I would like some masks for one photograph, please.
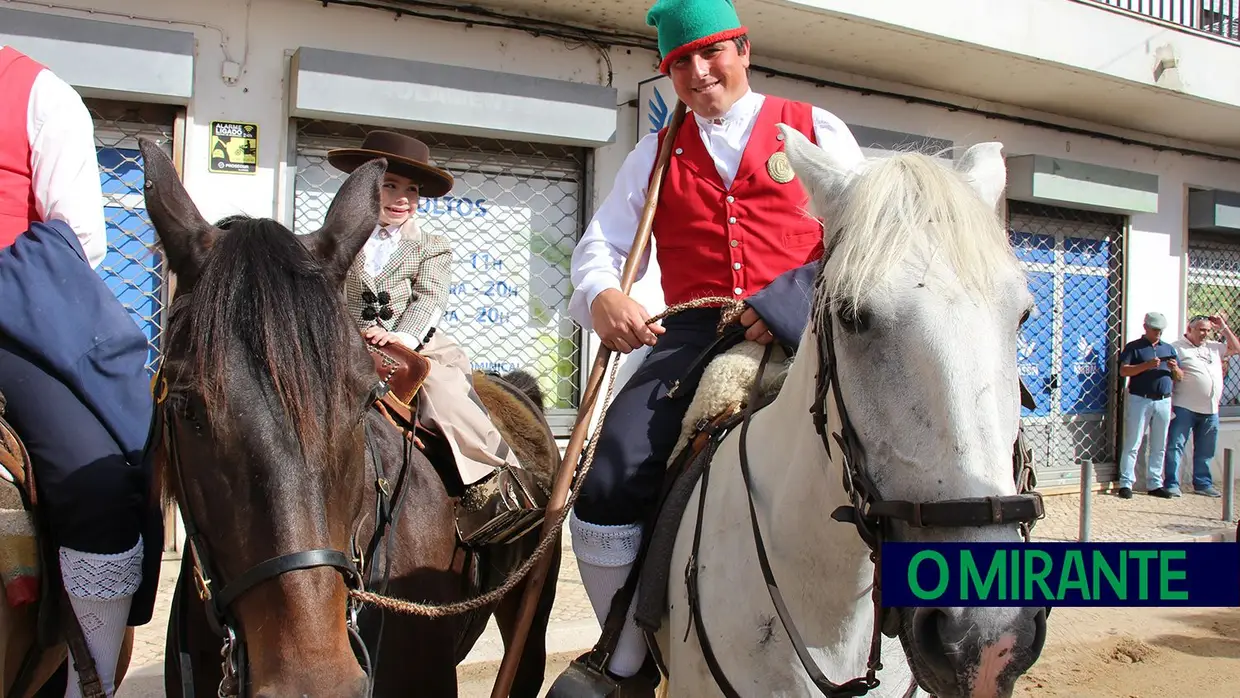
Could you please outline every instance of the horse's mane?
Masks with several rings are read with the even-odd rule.
[[[828,244],[836,273],[820,280],[818,303],[831,299],[833,310],[856,307],[867,293],[903,260],[918,236],[925,236],[930,249],[947,260],[966,290],[981,298],[996,277],[1017,265],[999,215],[985,204],[961,174],[937,158],[915,152],[904,152],[868,162],[818,213],[828,222]]]
[[[233,216],[216,225],[227,232],[218,238],[185,306],[171,318],[170,334],[183,341],[191,363],[188,367],[212,428],[225,438],[240,415],[230,413],[226,392],[229,378],[247,371],[259,386],[274,393],[305,456],[320,452],[334,440],[332,431],[343,426],[349,403],[350,328],[339,292],[333,288],[319,263],[293,234],[275,220]]]

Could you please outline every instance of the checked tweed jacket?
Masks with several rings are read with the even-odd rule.
[[[389,331],[408,333],[418,344],[426,341],[427,335],[444,311],[450,281],[452,254],[450,246],[445,236],[420,232],[409,222],[400,229],[401,238],[396,249],[378,277],[371,277],[364,264],[365,252],[359,252],[346,278],[345,297],[347,310],[361,330],[376,324]],[[379,317],[369,321],[362,318],[366,304],[361,296],[368,290],[375,294],[386,291],[390,296],[389,305],[393,314],[387,321]]]

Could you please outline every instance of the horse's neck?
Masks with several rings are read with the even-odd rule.
[[[874,620],[871,590],[873,571],[868,549],[852,524],[830,519],[837,507],[850,504],[842,485],[842,452],[832,437],[830,455],[815,427],[810,410],[815,398],[818,363],[814,337],[807,332],[777,399],[762,414],[766,427],[761,434],[753,430],[749,440],[756,497],[763,501],[760,519],[774,575],[806,644],[821,651],[821,667],[833,680],[844,681],[864,674]],[[839,431],[840,424],[833,396],[828,395],[828,436]],[[893,682],[883,681],[882,695],[891,690],[898,696],[909,685],[903,676]]]

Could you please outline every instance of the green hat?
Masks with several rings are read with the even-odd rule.
[[[681,56],[722,41],[739,37],[747,33],[748,29],[740,23],[732,0],[657,0],[648,12],[646,19],[648,25],[656,27],[658,34],[659,50],[663,57],[659,67],[660,71],[665,74],[669,72],[671,63]]]

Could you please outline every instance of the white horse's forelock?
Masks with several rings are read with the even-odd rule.
[[[817,302],[821,304],[830,299],[833,311],[860,306],[865,295],[904,262],[910,247],[919,237],[925,237],[934,254],[943,256],[965,290],[984,303],[995,279],[1010,273],[1017,264],[999,215],[977,193],[965,175],[938,158],[915,152],[905,152],[866,162],[842,183],[807,182],[809,192],[831,193],[835,196],[811,196],[814,212],[826,222],[826,235],[833,273],[819,281]],[[813,168],[802,175],[811,178],[827,176],[825,172]]]

